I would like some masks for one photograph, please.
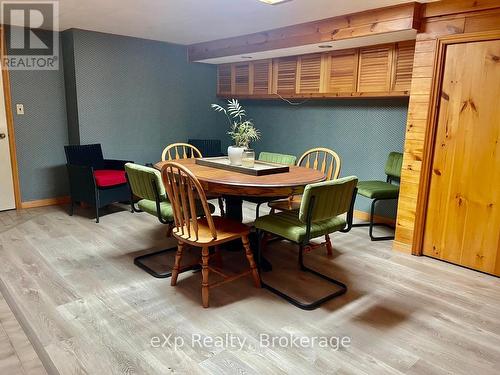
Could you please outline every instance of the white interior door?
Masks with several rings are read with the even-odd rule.
[[[0,211],[17,208],[15,206],[15,199],[13,183],[13,178],[11,160],[10,154],[9,137],[7,126],[6,112],[5,107],[5,99],[3,89],[2,75],[0,71]]]

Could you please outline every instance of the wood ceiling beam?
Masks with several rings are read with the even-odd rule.
[[[429,3],[425,4],[423,12],[423,18],[427,18],[441,16],[452,15],[452,14],[469,12],[500,8],[500,0],[451,0],[449,1],[441,1]]]
[[[227,56],[239,55],[318,43],[335,41],[358,37],[408,30],[417,30],[420,24],[421,4],[414,2],[401,5],[377,9],[300,24],[252,34],[195,44],[188,47],[188,55],[191,62]]]

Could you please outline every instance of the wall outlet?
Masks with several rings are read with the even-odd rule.
[[[16,111],[17,115],[24,115],[24,105],[22,104],[16,104]]]

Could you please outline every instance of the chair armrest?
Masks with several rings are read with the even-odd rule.
[[[133,161],[124,160],[104,159],[104,169],[115,170],[124,170],[124,165],[127,163],[133,163]]]
[[[77,165],[67,164],[68,175],[69,179],[71,195],[73,201],[82,201],[90,203],[95,202],[95,198],[96,184],[94,176],[94,171],[92,167],[88,166],[81,166]]]

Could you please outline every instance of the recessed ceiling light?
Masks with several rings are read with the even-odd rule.
[[[326,49],[331,48],[333,48],[333,46],[331,45],[319,45],[318,48]]]
[[[276,5],[291,1],[293,0],[258,0],[260,1],[267,4],[272,5]]]

